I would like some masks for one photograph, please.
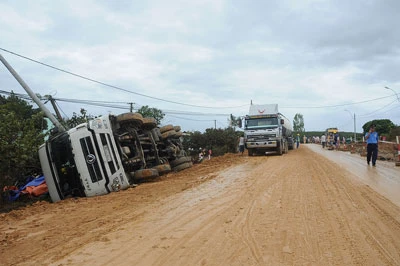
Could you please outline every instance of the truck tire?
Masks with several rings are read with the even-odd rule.
[[[181,157],[170,162],[170,165],[173,167],[175,167],[179,165],[187,162],[191,162],[191,157],[187,157],[185,156],[186,157]]]
[[[160,132],[161,134],[168,131],[174,130],[174,129],[173,125],[169,124],[169,125],[164,126],[160,128]]]
[[[155,142],[159,142],[160,140],[159,136],[156,130],[158,129],[156,128],[155,128],[151,130],[151,133]]]
[[[143,122],[143,118],[141,114],[139,113],[124,113],[117,116],[117,122],[121,124],[122,125],[129,124],[133,124],[138,127],[142,126]]]
[[[248,154],[249,156],[253,156],[254,152],[253,149],[248,149]]]
[[[167,131],[163,133],[162,134],[162,139],[167,139],[175,136],[176,135],[176,131],[173,129],[168,131]]]
[[[141,169],[134,172],[134,179],[137,180],[141,179],[154,178],[159,176],[159,173],[157,169],[153,168],[148,168],[150,169]]]
[[[278,141],[278,145],[277,150],[278,155],[282,155],[283,154],[283,150],[282,143],[281,141]]]
[[[154,118],[150,117],[145,117],[147,118],[143,118],[143,123],[142,128],[143,130],[147,130],[148,131],[153,129],[157,126],[157,122]]]
[[[182,135],[183,137],[183,133],[180,131],[176,132],[175,133],[174,138],[178,138],[177,139],[181,137]]]
[[[158,170],[159,175],[161,175],[171,172],[171,170],[172,170],[170,165],[168,164],[160,164],[162,165],[158,165],[155,167],[154,168]]]
[[[155,128],[151,131],[155,134],[153,135],[157,135],[158,137],[158,142],[160,140],[162,136],[159,128]]]
[[[294,148],[294,143],[292,142],[291,141],[289,145],[288,143],[288,148],[289,150],[293,150]]]
[[[188,162],[187,162],[180,164],[181,165],[177,165],[176,167],[173,167],[173,170],[176,172],[186,169],[191,167],[191,164]]]

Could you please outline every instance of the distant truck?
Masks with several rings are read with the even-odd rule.
[[[138,113],[126,113],[118,115],[111,115],[101,116],[67,130],[44,105],[16,72],[0,54],[0,60],[58,129],[39,149],[39,158],[51,199],[55,202],[70,197],[87,197],[101,195],[114,191],[125,189],[135,184],[140,180],[157,177],[172,170],[178,171],[192,166],[191,157],[186,156],[181,140],[182,133],[180,126],[167,125],[159,128],[154,118],[144,118]]]
[[[245,138],[245,147],[247,148],[249,156],[257,153],[273,151],[281,155],[294,148],[294,143],[292,134],[293,132],[292,126],[289,120],[282,114],[278,110],[278,104],[268,104],[266,105],[250,105],[249,114],[245,116],[244,134]]]
[[[338,138],[338,132],[339,132],[338,128],[334,127],[330,128],[327,128],[326,131],[326,136],[327,142],[326,147],[327,145],[328,150],[333,150],[335,149],[337,138],[335,141],[335,137]],[[339,141],[340,143],[340,140]]]

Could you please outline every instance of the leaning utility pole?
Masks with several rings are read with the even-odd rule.
[[[57,106],[56,105],[54,98],[50,95],[48,98],[53,107],[53,108],[55,111],[58,119],[62,121],[63,119],[59,111]]]
[[[32,99],[39,107],[51,121],[54,125],[58,127],[59,131],[66,131],[66,129],[62,125],[46,107],[40,100],[33,92],[29,87],[13,68],[8,63],[0,53],[0,60],[25,90]]]

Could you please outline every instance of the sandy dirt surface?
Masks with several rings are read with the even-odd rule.
[[[378,168],[370,169],[359,155],[349,167],[334,154],[318,150],[319,146],[305,145],[282,156],[258,156],[250,157],[231,154],[205,161],[181,172],[167,175],[156,182],[143,184],[138,187],[100,197],[69,199],[54,204],[41,202],[29,207],[0,215],[0,265],[7,265],[333,265],[400,265],[400,208],[396,202],[396,197],[385,191],[385,184],[380,190],[377,179],[389,179],[382,183],[399,184],[400,168],[394,169],[394,177],[384,177],[385,173],[391,173],[392,166],[378,163]]]

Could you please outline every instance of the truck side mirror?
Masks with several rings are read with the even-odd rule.
[[[284,122],[284,119],[281,119],[280,121],[280,125],[281,123],[283,126]]]

